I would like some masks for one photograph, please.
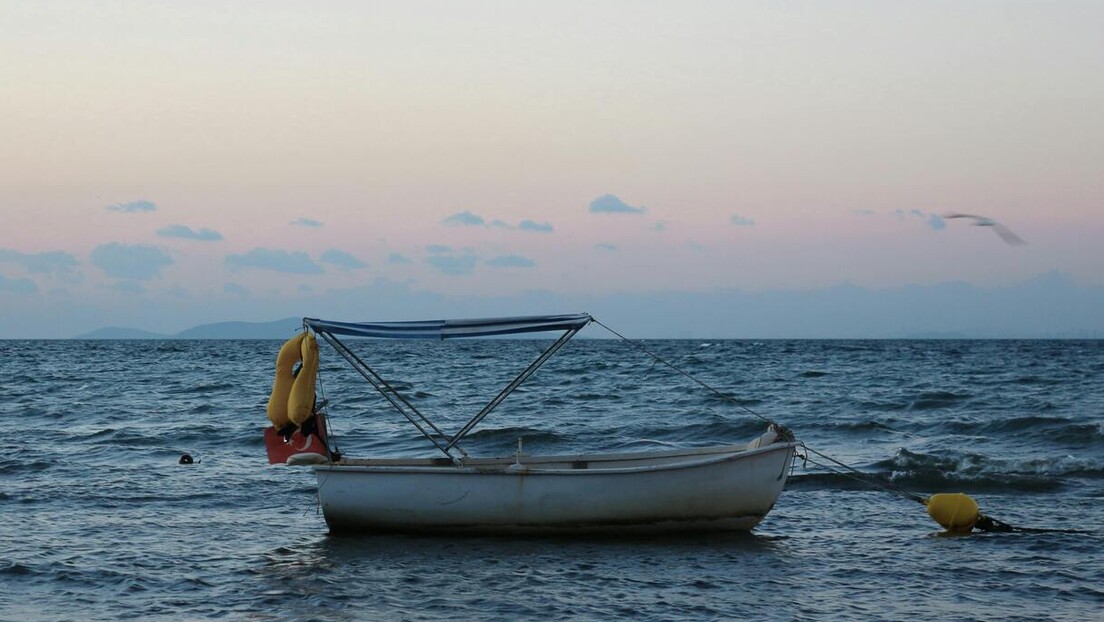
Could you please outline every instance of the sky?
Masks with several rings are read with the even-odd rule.
[[[469,313],[496,315],[590,311],[649,336],[888,336],[917,331],[1033,336],[1104,330],[1104,38],[1104,3],[1043,1],[807,2],[46,2],[0,3],[0,338],[66,338],[109,325],[170,333],[208,322],[308,315],[347,320],[427,319]],[[980,214],[1006,225],[1027,243],[1016,246],[952,213]]]

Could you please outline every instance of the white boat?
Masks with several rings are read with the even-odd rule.
[[[790,472],[797,444],[788,429],[771,422],[766,432],[749,443],[700,448],[629,453],[546,456],[526,455],[520,447],[513,457],[473,458],[460,448],[459,441],[580,329],[595,320],[586,314],[424,322],[348,323],[305,318],[304,328],[328,342],[444,454],[439,458],[409,459],[401,458],[355,459],[331,452],[324,415],[316,412],[314,422],[295,432],[277,422],[266,432],[270,461],[310,465],[317,474],[319,503],[331,532],[389,531],[503,533],[654,532],[705,530],[748,530],[756,526],[775,505]],[[342,342],[336,335],[381,338],[450,338],[513,334],[561,329],[562,335],[454,435],[445,434]],[[322,442],[310,443],[312,435]]]

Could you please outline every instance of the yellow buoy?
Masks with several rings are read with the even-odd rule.
[[[292,372],[294,366],[301,358],[301,345],[306,333],[300,333],[283,344],[278,354],[276,361],[275,378],[271,395],[267,407],[267,414],[274,427],[278,429],[282,428],[290,422],[288,414],[288,400],[294,380]]]
[[[970,497],[962,493],[940,493],[931,496],[925,503],[929,515],[947,531],[959,533],[969,532],[973,529],[980,516],[978,504]]]
[[[300,426],[314,414],[315,384],[319,362],[319,354],[317,342],[314,336],[305,332],[301,347],[302,366],[292,385],[288,399],[287,410],[288,417],[296,426]]]

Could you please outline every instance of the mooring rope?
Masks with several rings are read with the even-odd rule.
[[[835,474],[846,477],[905,499],[927,506],[933,497],[927,497],[889,485],[862,471],[813,448],[800,441],[797,441],[806,452],[804,460]],[[639,341],[628,338],[595,318],[592,321],[627,343],[637,348],[649,356],[655,361],[662,364],[707,390],[716,397],[732,404],[746,413],[775,426],[787,440],[796,440],[791,430],[785,426],[743,404],[735,397],[712,386],[680,368],[651,350]],[[988,532],[1061,533],[1089,533],[1084,530],[1017,527],[978,512],[976,521],[971,527]],[[831,465],[809,459],[809,452],[831,463]],[[894,432],[905,433],[885,425]]]
[[[770,418],[755,411],[740,402],[737,398],[710,385],[675,365],[649,349],[639,341],[628,338],[595,318],[591,320],[627,343],[639,349],[655,360],[702,387],[717,397],[734,405],[747,413],[781,429],[789,430],[786,427]]]
[[[792,431],[770,418],[757,412],[742,403],[735,397],[712,386],[660,356],[638,341],[630,339],[596,319],[592,321],[624,341],[644,352],[654,360],[666,366],[707,390],[716,397],[732,404],[745,412],[782,430],[793,439]],[[926,500],[923,496],[886,485],[860,470],[810,447],[801,441],[802,448],[834,464],[844,471],[839,471],[817,461],[806,460],[831,472],[846,476],[903,498],[923,504]]]
[[[926,497],[884,483],[872,476],[818,451],[809,447],[805,444],[801,443],[802,448],[838,466],[841,470],[829,465],[805,457],[807,461],[828,471],[860,482],[908,500],[922,504],[926,504]]]

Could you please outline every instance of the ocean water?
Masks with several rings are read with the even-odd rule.
[[[277,341],[0,341],[0,403],[6,448],[0,455],[0,620],[611,620],[829,619],[1098,620],[1104,608],[1104,341],[650,341],[647,347],[698,378],[738,398],[736,404],[717,398],[619,341],[575,339],[476,429],[464,446],[475,455],[509,455],[520,437],[528,453],[623,450],[706,445],[750,439],[765,428],[758,415],[785,423],[808,446],[854,466],[881,483],[917,493],[967,492],[992,516],[1018,526],[1078,529],[1085,533],[993,533],[944,538],[920,505],[801,461],[772,513],[753,532],[641,538],[461,538],[394,535],[330,536],[315,501],[313,476],[307,469],[268,466],[261,437]],[[362,342],[355,345],[364,358],[446,429],[456,429],[539,352],[545,341],[492,340],[460,342]],[[433,448],[323,344],[322,388],[339,448],[349,456],[434,455]],[[185,451],[197,459],[193,465],[177,464]]]

